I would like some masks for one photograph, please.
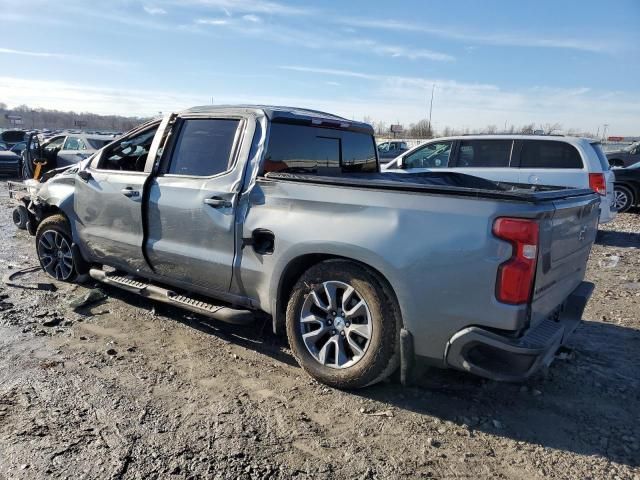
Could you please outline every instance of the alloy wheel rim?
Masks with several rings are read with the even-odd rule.
[[[38,243],[38,253],[43,269],[51,276],[59,280],[67,280],[73,272],[73,254],[70,244],[64,236],[55,230],[47,230],[41,236]]]
[[[353,366],[363,358],[370,344],[373,331],[373,324],[370,310],[365,300],[354,288],[346,283],[338,281],[328,281],[315,286],[305,299],[300,315],[300,325],[303,342],[307,350],[317,362],[325,366],[336,369],[344,369]]]
[[[619,209],[623,208],[626,204],[628,200],[627,195],[624,191],[619,190],[615,190],[614,193],[614,208]]]

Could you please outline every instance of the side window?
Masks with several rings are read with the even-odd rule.
[[[345,172],[377,172],[378,168],[374,139],[371,134],[359,132],[281,123],[272,123],[270,129],[268,147],[264,157],[262,174],[273,172],[282,172],[327,175],[335,175]]]
[[[69,136],[66,140],[63,147],[63,150],[79,150],[80,148],[80,141],[77,137],[73,137]]]
[[[237,119],[186,119],[182,125],[172,155],[168,171],[169,174],[206,177],[223,173],[229,169],[231,153],[239,123]]]
[[[510,140],[463,140],[460,145],[460,150],[457,167],[472,168],[478,167],[483,168],[494,168],[509,167],[513,142]]]
[[[523,143],[520,156],[520,168],[561,169],[580,169],[584,167],[579,153],[576,148],[569,144],[559,141],[539,141],[526,140]]]
[[[412,153],[404,157],[403,164],[404,168],[410,169],[413,168],[444,168],[448,167],[452,148],[452,142],[435,142],[433,143],[425,144],[423,147]]]
[[[52,140],[46,145],[45,144],[44,148],[46,151],[53,151],[61,148],[64,142],[66,137],[62,136],[64,137],[59,137]]]
[[[389,142],[385,142],[377,146],[379,152],[388,152],[390,147],[390,146]]]
[[[272,123],[270,127],[269,142],[263,165],[264,173],[282,171],[286,171],[290,173],[321,173],[329,169],[338,170],[340,159],[340,132],[334,130],[281,123]]]
[[[342,132],[342,139],[341,143],[342,149],[342,172],[376,172],[378,168],[375,150],[375,144],[372,136],[367,134],[352,132]]]
[[[117,142],[104,152],[97,168],[105,170],[112,170],[142,172],[144,169],[150,147],[159,125],[155,125],[139,133],[134,136],[123,139]]]

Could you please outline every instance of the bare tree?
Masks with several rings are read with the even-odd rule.
[[[520,132],[520,133],[525,134],[533,134],[535,130],[535,124],[531,123],[532,124],[528,124],[521,127]]]
[[[561,124],[557,123],[552,123],[554,124],[548,123],[543,124],[545,125],[540,125],[540,129],[544,131],[544,133],[548,135],[553,134],[554,130],[555,131],[561,130],[562,126]]]

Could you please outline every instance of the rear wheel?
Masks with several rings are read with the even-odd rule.
[[[397,368],[399,363],[399,343],[400,321],[399,314],[391,294],[372,272],[357,264],[346,261],[326,261],[311,267],[299,280],[295,286],[287,308],[287,335],[294,355],[304,370],[318,381],[337,388],[360,388],[383,380]]]
[[[622,213],[627,211],[633,206],[634,202],[633,192],[628,188],[624,186],[620,185],[614,185],[614,199],[613,206],[617,211]]]
[[[70,228],[67,219],[62,215],[57,214],[46,218],[39,225],[36,232],[36,247],[39,260],[44,271],[52,277],[60,281],[73,282],[78,276],[78,265],[82,265],[82,259],[75,258],[74,249],[72,248],[73,242]]]

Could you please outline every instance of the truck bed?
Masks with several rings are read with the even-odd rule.
[[[534,203],[544,202],[585,195],[593,195],[592,190],[558,186],[549,186],[496,182],[469,175],[453,172],[422,172],[413,174],[393,173],[343,173],[339,176],[327,176],[310,174],[283,172],[270,172],[264,178],[282,181],[297,182],[357,188],[368,188],[382,190],[397,190],[406,192],[455,195],[498,199]]]

